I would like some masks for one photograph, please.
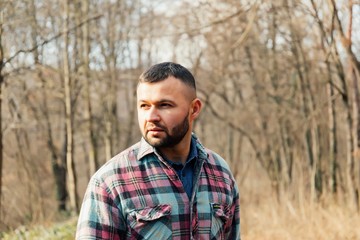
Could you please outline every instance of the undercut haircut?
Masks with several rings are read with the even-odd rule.
[[[194,77],[190,71],[186,68],[179,64],[171,62],[164,62],[152,66],[144,72],[143,72],[139,78],[139,83],[153,83],[165,80],[166,79],[171,76],[179,80],[196,91],[196,85]]]

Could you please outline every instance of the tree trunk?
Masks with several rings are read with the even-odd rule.
[[[353,11],[353,1],[351,0],[349,2],[349,15],[348,28],[347,32],[345,32],[338,14],[338,10],[336,5],[335,0],[331,0],[331,7],[333,11],[333,14],[337,23],[337,27],[341,36],[341,42],[346,52],[349,62],[350,69],[349,70],[349,80],[353,81],[354,101],[353,110],[355,114],[354,115],[351,120],[348,119],[352,124],[349,130],[352,136],[349,136],[349,140],[352,139],[350,143],[354,145],[348,148],[350,156],[349,154],[347,161],[347,179],[348,191],[350,198],[350,204],[353,205],[359,212],[359,188],[360,186],[358,181],[360,176],[356,177],[357,172],[356,169],[355,158],[357,158],[354,153],[358,151],[358,147],[360,146],[360,123],[358,119],[360,112],[360,99],[357,80],[357,75],[360,71],[360,64],[352,50],[352,39],[351,32],[352,34]]]
[[[57,207],[58,211],[66,211],[66,199],[68,195],[66,184],[67,174],[66,169],[66,159],[62,157],[58,149],[55,145],[52,129],[51,121],[49,113],[48,99],[48,95],[46,89],[45,83],[46,81],[39,70],[38,76],[41,82],[41,90],[43,95],[42,106],[44,110],[42,111],[46,127],[45,131],[46,131],[47,146],[50,152],[51,156],[51,165],[55,183],[56,198],[57,202]],[[65,145],[66,139],[65,139],[63,144]]]
[[[4,54],[2,42],[3,26],[3,13],[1,9],[0,12],[0,220],[2,216],[2,191],[3,167],[3,140],[2,121],[3,117],[2,114],[2,110],[3,88],[4,78],[2,70],[3,70],[4,58]]]
[[[47,145],[51,154],[51,163],[54,180],[55,184],[56,194],[57,207],[58,211],[66,211],[66,203],[65,205],[67,195],[66,184],[66,170],[65,163],[61,162],[61,158],[53,140],[51,122],[49,114],[48,99],[45,82],[46,82],[42,73],[42,70],[38,68],[41,64],[39,57],[39,53],[38,48],[35,48],[33,52],[35,66],[37,66],[37,73],[38,78],[41,83],[40,88],[43,94],[42,103],[43,111],[42,111],[46,126],[45,130],[46,132]],[[36,9],[34,0],[32,0],[29,7],[31,18],[32,27],[31,30],[32,46],[37,46],[38,27],[36,17]],[[35,115],[37,110],[33,105],[31,108]],[[36,120],[40,122],[40,118]],[[26,101],[30,103],[30,100]]]
[[[287,136],[286,119],[281,113],[281,104],[278,98],[275,98],[276,107],[275,116],[277,119],[277,125],[278,135],[277,137],[280,145],[279,150],[276,155],[276,166],[279,176],[277,177],[279,182],[279,192],[280,194],[279,199],[282,199],[287,191],[291,178],[289,166],[292,160],[291,159],[290,152],[288,146],[290,140]],[[272,41],[270,63],[272,66],[269,71],[270,78],[272,89],[275,95],[279,94],[278,93],[279,85],[279,68],[277,56],[277,45],[278,23],[277,5],[274,2],[272,5],[272,23],[270,33],[270,37]]]
[[[98,162],[96,148],[96,139],[93,126],[92,109],[90,86],[90,75],[89,62],[90,64],[89,55],[90,48],[89,41],[89,23],[87,23],[82,26],[82,31],[83,35],[82,37],[83,59],[83,69],[85,89],[85,101],[86,105],[85,109],[85,116],[87,123],[86,129],[90,141],[89,148],[89,175],[92,176],[98,168]],[[86,20],[88,17],[89,9],[89,5],[88,0],[82,0],[82,15]]]
[[[308,163],[311,185],[311,200],[317,200],[320,194],[322,194],[322,187],[323,183],[322,177],[321,154],[319,139],[319,125],[316,120],[316,118],[312,116],[316,109],[314,95],[310,87],[310,81],[308,75],[308,62],[302,45],[302,41],[294,28],[293,17],[290,11],[292,5],[288,0],[284,0],[287,10],[287,16],[289,20],[290,30],[290,34],[292,39],[291,44],[291,50],[295,59],[295,66],[299,79],[300,90],[302,107],[305,121],[310,121],[309,127],[306,126],[304,138],[304,143],[307,150],[309,165]]]
[[[346,76],[343,67],[342,63],[341,63],[339,54],[335,47],[335,54],[336,54],[335,58],[336,63],[337,73],[342,85],[343,95],[342,93],[343,98],[342,99],[345,107],[346,129],[346,168],[346,172],[347,198],[350,207],[354,206],[355,195],[354,186],[353,180],[351,175],[352,175],[354,163],[354,141],[353,130],[354,126],[353,124],[352,107],[346,80]]]
[[[76,186],[76,177],[75,166],[73,156],[73,119],[71,95],[71,88],[70,69],[68,57],[68,46],[69,48],[68,34],[69,8],[68,0],[65,0],[64,3],[64,40],[63,59],[64,63],[64,82],[65,112],[66,134],[66,155],[67,177],[67,186],[69,195],[70,205],[70,212],[74,213],[78,213],[78,202]]]
[[[337,129],[337,124],[335,102],[335,92],[334,81],[332,75],[331,69],[331,65],[329,61],[325,60],[326,69],[328,78],[327,90],[328,106],[329,122],[328,120],[329,138],[329,147],[328,151],[329,157],[328,167],[329,171],[328,187],[329,193],[336,194],[338,190],[338,181],[337,176],[338,164],[337,159],[338,155],[337,148],[337,139],[336,135]],[[329,38],[326,33],[323,22],[320,18],[318,10],[314,0],[311,0],[312,7],[315,13],[315,17],[317,21],[321,35],[321,47],[325,57],[328,51],[325,46],[332,46],[334,37]],[[343,90],[346,91],[346,89]]]
[[[332,77],[331,76],[331,72],[329,64],[327,64],[327,67],[329,82],[327,86],[328,90],[328,96],[329,102],[328,106],[329,118],[329,146],[330,174],[329,185],[330,191],[334,194],[338,193],[337,192],[337,178],[336,175],[338,162],[337,164],[337,140],[336,136],[337,128],[336,114],[335,105],[335,95]]]
[[[349,2],[349,18],[347,35],[346,37],[348,41],[348,46],[343,46],[348,48],[348,52],[350,60],[349,61],[349,75],[353,84],[354,100],[354,132],[355,136],[354,141],[355,146],[354,147],[354,156],[355,160],[352,167],[351,178],[352,183],[353,181],[354,201],[358,212],[359,210],[359,194],[360,182],[359,184],[360,178],[360,172],[358,171],[360,166],[359,162],[360,156],[359,157],[360,145],[360,96],[358,84],[358,77],[360,69],[356,67],[360,67],[360,65],[353,53],[351,49],[352,43],[352,34],[353,12],[353,1],[351,0]]]

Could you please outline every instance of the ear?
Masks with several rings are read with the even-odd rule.
[[[196,98],[192,101],[191,106],[190,112],[191,116],[191,119],[194,120],[198,117],[201,111],[202,107],[202,103],[200,99]]]

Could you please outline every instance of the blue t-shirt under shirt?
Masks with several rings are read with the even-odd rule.
[[[191,141],[190,151],[186,162],[184,166],[182,163],[173,162],[170,160],[166,159],[169,164],[173,167],[181,181],[186,192],[189,198],[190,199],[191,199],[193,187],[194,164],[196,161],[198,155],[196,146],[196,142],[193,138]]]

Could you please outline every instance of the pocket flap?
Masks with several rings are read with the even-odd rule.
[[[221,219],[225,222],[231,219],[231,214],[230,207],[228,205],[216,203],[211,203],[212,209],[213,214]]]
[[[151,221],[156,220],[163,217],[168,216],[171,214],[171,205],[165,204],[161,204],[163,205],[159,205],[152,207],[147,207],[142,209],[138,209],[134,210],[133,214],[134,218],[138,221]]]

